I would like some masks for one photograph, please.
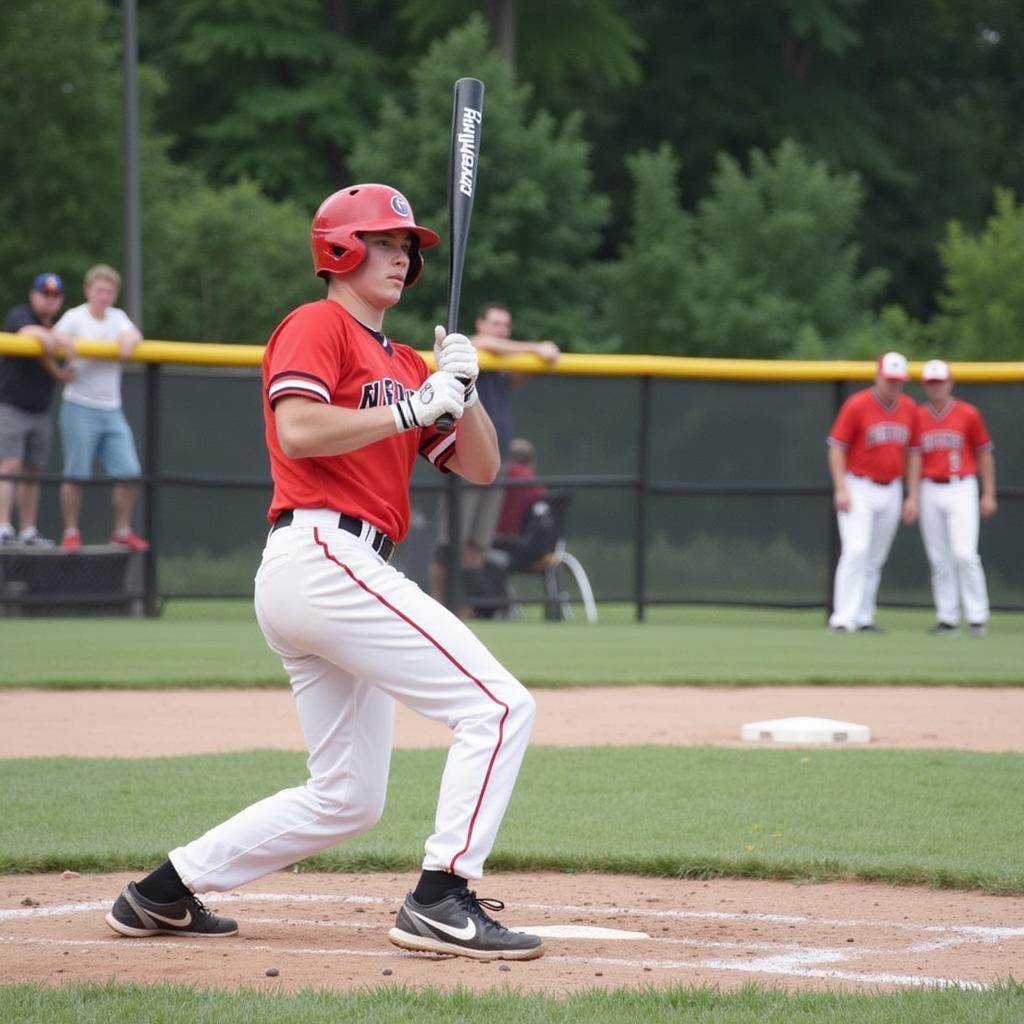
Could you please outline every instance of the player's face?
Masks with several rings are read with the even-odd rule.
[[[903,381],[884,378],[879,374],[876,378],[876,387],[883,400],[890,402],[894,401],[901,393],[903,389]]]
[[[412,234],[404,229],[380,232],[368,232],[362,235],[366,250],[366,257],[360,266],[347,277],[349,284],[364,300],[376,309],[387,309],[398,302],[404,288],[409,265],[409,255],[413,242]]]
[[[511,313],[505,309],[489,308],[484,316],[478,318],[476,322],[476,328],[479,333],[492,335],[503,338],[511,338]]]
[[[945,381],[929,381],[923,382],[923,387],[926,397],[930,402],[938,404],[944,404],[950,397],[953,387],[953,380],[947,380]]]

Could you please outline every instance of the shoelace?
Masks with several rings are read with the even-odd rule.
[[[489,916],[485,911],[498,912],[504,910],[505,904],[501,900],[489,898],[479,898],[474,890],[464,889],[458,893],[459,901],[466,911],[480,916],[491,925],[502,930],[509,930]]]

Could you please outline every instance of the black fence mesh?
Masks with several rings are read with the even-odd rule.
[[[825,606],[829,596],[835,532],[824,440],[840,401],[860,384],[632,379],[546,375],[531,378],[513,397],[514,432],[534,442],[541,481],[572,494],[567,523],[568,547],[584,565],[597,599]],[[151,485],[139,503],[151,496],[157,594],[162,598],[249,596],[264,537],[270,486],[264,446],[259,371],[163,366],[157,375],[156,462],[147,459],[145,368],[130,366],[124,374],[125,405]],[[1024,608],[1024,503],[1024,440],[1019,429],[1024,384],[963,384],[956,394],[980,406],[995,440],[1000,496],[1000,515],[982,526],[981,549],[994,606]],[[413,475],[413,523],[396,561],[405,572],[425,586],[436,531],[437,499],[443,480],[424,464]],[[930,605],[927,567],[918,529],[902,527],[883,575],[880,603]],[[82,528],[86,543],[105,543],[110,533],[110,484],[99,480],[86,490]],[[51,536],[59,536],[60,444],[56,435],[41,504],[40,529]],[[920,402],[920,385],[910,384],[907,392]],[[68,590],[88,584],[68,578]],[[13,596],[0,588],[0,605]],[[645,556],[638,564],[638,538]]]

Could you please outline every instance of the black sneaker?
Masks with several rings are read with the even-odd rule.
[[[857,631],[861,633],[866,633],[882,635],[886,634],[886,630],[873,623],[860,626]]]
[[[935,636],[959,636],[960,632],[959,627],[956,625],[944,622],[940,622],[927,631],[928,635]]]
[[[969,625],[969,634],[974,637],[983,637],[987,635],[987,625],[984,623],[973,623]]]
[[[116,932],[129,937],[145,937],[160,934],[195,936],[233,936],[238,930],[236,920],[218,916],[207,909],[194,895],[190,894],[172,903],[159,903],[148,900],[139,893],[133,881],[120,895],[105,918],[107,923]]]
[[[463,956],[483,960],[527,960],[541,956],[545,950],[540,936],[510,930],[491,918],[484,910],[500,911],[504,909],[503,901],[488,899],[479,899],[474,891],[463,887],[434,904],[421,905],[409,893],[397,915],[395,925],[388,933],[391,943],[406,949]]]

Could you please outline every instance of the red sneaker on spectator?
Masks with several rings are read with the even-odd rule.
[[[82,546],[81,534],[76,530],[68,530],[64,532],[61,542],[61,548],[66,551],[71,552],[76,552],[80,550]]]
[[[149,550],[149,543],[129,529],[128,531],[114,534],[111,538],[110,543],[124,546],[135,552],[144,552]]]

